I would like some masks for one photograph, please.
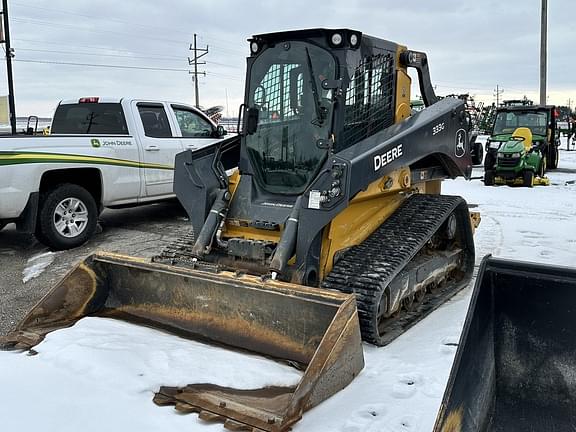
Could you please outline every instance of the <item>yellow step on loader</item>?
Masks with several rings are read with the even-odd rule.
[[[201,418],[222,421],[230,430],[287,431],[306,411],[349,384],[364,366],[361,339],[376,345],[386,345],[469,283],[473,271],[474,251],[471,221],[466,202],[461,197],[441,195],[441,182],[446,178],[470,177],[472,165],[469,144],[470,119],[463,100],[436,97],[430,80],[426,54],[348,29],[311,29],[258,35],[249,39],[245,99],[240,111],[240,134],[196,151],[186,151],[176,156],[174,190],[191,219],[191,233],[165,249],[152,263],[133,258],[101,254],[86,259],[46,296],[4,342],[5,347],[28,348],[37,344],[48,331],[71,324],[85,315],[100,315],[135,320],[180,334],[255,352],[296,365],[305,371],[297,387],[244,390],[192,383],[184,388],[161,388],[154,399],[159,405],[173,404],[181,412],[199,412]],[[409,68],[415,68],[426,109],[411,115]]]

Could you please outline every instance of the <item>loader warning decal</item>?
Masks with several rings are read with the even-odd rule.
[[[466,133],[465,129],[460,129],[456,132],[455,145],[455,156],[459,158],[463,157],[465,155],[466,151]]]

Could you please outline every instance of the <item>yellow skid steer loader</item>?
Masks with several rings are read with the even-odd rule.
[[[195,152],[187,151],[176,156],[174,189],[191,220],[191,233],[166,249],[152,261],[97,253],[80,264],[31,311],[14,333],[3,339],[4,347],[32,348],[51,330],[69,325],[89,314],[135,320],[180,334],[251,351],[300,366],[305,372],[297,387],[241,390],[197,383],[181,388],[161,388],[154,399],[159,405],[172,404],[182,412],[199,412],[201,418],[223,421],[232,430],[286,431],[309,409],[347,385],[363,368],[362,340],[384,346],[464,287],[471,278],[474,260],[472,228],[466,202],[461,197],[441,195],[441,180],[461,176],[470,177],[472,165],[469,144],[470,120],[462,100],[436,97],[430,81],[426,54],[348,29],[310,29],[252,36],[247,67],[245,102],[240,109],[240,134]],[[411,116],[409,67],[417,69],[421,93],[427,108]]]

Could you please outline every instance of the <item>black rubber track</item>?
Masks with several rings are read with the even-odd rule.
[[[373,233],[361,244],[348,250],[336,264],[320,285],[325,288],[356,294],[359,317],[363,339],[368,342],[381,346],[389,343],[446,301],[461,289],[468,284],[471,278],[474,264],[474,250],[472,233],[467,205],[463,198],[456,196],[416,194],[410,197]],[[458,278],[448,280],[445,284],[432,292],[427,292],[423,300],[411,311],[401,310],[390,318],[385,332],[380,334],[376,329],[378,304],[385,289],[410,262],[440,228],[453,211],[456,216],[463,254]]]

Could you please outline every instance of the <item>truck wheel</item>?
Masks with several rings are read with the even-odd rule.
[[[554,149],[554,156],[555,154],[554,163],[554,169],[558,168],[559,158],[559,147],[555,146]]]
[[[533,172],[528,170],[529,171],[524,171],[523,176],[523,186],[528,187],[533,187],[534,183],[534,174]]]
[[[487,170],[489,171],[485,171],[484,180],[484,184],[487,186],[493,186],[494,184],[494,180],[495,174],[493,170]]]
[[[549,169],[556,169],[558,165],[559,157],[559,153],[558,149],[555,145],[551,144],[549,148],[547,155],[547,165]]]
[[[87,241],[94,233],[97,223],[98,211],[96,203],[92,195],[83,187],[73,184],[60,184],[42,195],[40,201],[36,236],[39,241],[56,250],[70,249],[79,246]]]

